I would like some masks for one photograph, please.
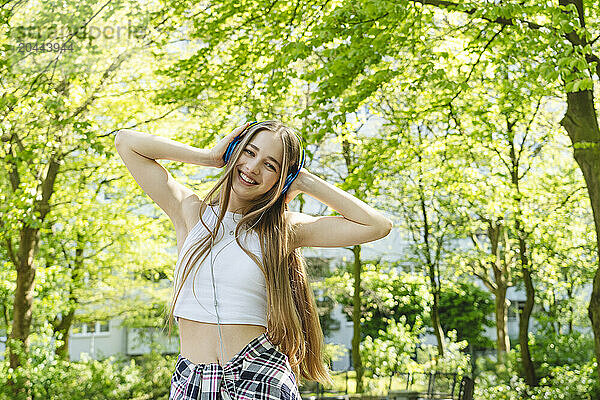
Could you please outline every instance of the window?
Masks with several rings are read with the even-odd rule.
[[[99,325],[99,332],[104,333],[110,332],[109,331],[109,325],[108,321],[104,322],[100,322]]]
[[[95,335],[102,334],[106,334],[110,332],[110,327],[108,321],[95,321],[91,322],[77,322],[72,325],[71,330],[72,335],[80,336]]]
[[[83,331],[83,324],[78,322],[76,323],[74,323],[71,328],[71,333],[74,334],[81,334]]]

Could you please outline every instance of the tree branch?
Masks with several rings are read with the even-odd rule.
[[[503,30],[506,26],[501,26],[500,30],[493,35],[490,39],[485,45],[479,54],[477,59],[474,64],[473,64],[469,73],[467,77],[464,79],[463,84],[468,82],[470,80],[471,76],[474,71],[475,67],[480,63],[481,58],[487,49],[490,45],[495,39]],[[459,96],[462,91],[462,89],[460,89],[453,97],[449,102],[449,104],[450,104]]]
[[[465,13],[470,15],[474,15],[478,12],[479,8],[466,8],[461,4],[443,0],[408,0],[411,2],[434,6],[442,9],[446,9]],[[515,26],[520,22],[531,29],[538,30],[543,28],[551,31],[558,32],[555,28],[548,26],[540,25],[527,20],[515,18],[506,18],[500,17],[493,19],[482,15],[478,18],[505,26]],[[560,34],[564,37],[574,46],[583,46],[586,44],[592,44],[600,38],[600,35],[594,39],[589,43],[585,43],[585,39],[581,37],[574,31]],[[585,56],[588,62],[597,61],[596,72],[600,78],[600,60],[595,54],[590,54]],[[583,18],[583,10],[578,10],[578,16],[582,27],[586,27]],[[567,1],[561,0],[560,4],[564,6],[571,3]]]
[[[55,58],[52,60],[38,73],[29,86],[29,88],[25,94],[20,98],[26,98],[33,90],[38,79],[46,74],[46,72],[53,63],[56,65],[62,53],[58,52]],[[102,10],[112,2],[112,0],[108,0],[97,12],[74,32],[73,32],[63,44],[63,47],[70,42],[72,38],[88,25]],[[3,114],[3,117],[0,121],[1,123],[16,106],[19,102],[13,102],[7,109]],[[10,94],[15,94],[21,87],[19,86]]]
[[[424,5],[430,5],[454,11],[463,12],[470,15],[474,15],[478,12],[479,8],[470,8],[464,9],[462,4],[441,0],[408,0],[411,2],[416,3],[420,3]],[[482,15],[479,18],[506,26],[515,26],[519,23],[523,23],[532,29],[539,29],[544,28],[553,30],[552,28],[537,24],[533,22],[525,20],[521,20],[514,18],[507,18],[499,17],[494,19],[488,18]]]

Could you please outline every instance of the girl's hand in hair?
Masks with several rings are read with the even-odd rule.
[[[296,178],[292,183],[288,189],[285,194],[285,203],[288,204],[299,194],[304,192],[304,181],[307,175],[310,174],[305,168],[301,168],[300,172]]]
[[[223,161],[223,157],[230,143],[234,140],[236,136],[244,130],[250,123],[249,122],[235,129],[229,134],[222,139],[211,149],[209,154],[212,161],[214,167],[222,168],[227,164]]]

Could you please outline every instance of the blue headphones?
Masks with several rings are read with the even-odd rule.
[[[305,151],[302,145],[302,141],[300,137],[296,134],[296,136],[299,140],[301,144],[301,160],[297,170],[289,174],[286,178],[284,186],[282,190],[282,194],[284,194],[292,183],[295,180],[304,164],[305,158]],[[242,139],[246,131],[253,126],[257,125],[260,122],[254,121],[249,124],[247,128],[238,135],[229,145],[223,156],[224,163],[227,163],[235,149],[237,145]]]

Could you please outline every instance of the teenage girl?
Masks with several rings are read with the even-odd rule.
[[[115,145],[126,166],[142,189],[170,218],[176,230],[178,257],[174,274],[174,289],[169,318],[169,334],[175,316],[179,328],[181,348],[171,381],[170,400],[183,399],[301,399],[297,388],[303,378],[331,385],[332,380],[323,358],[323,335],[300,247],[335,247],[350,246],[380,239],[390,232],[392,223],[378,211],[346,192],[303,169],[305,154],[299,135],[277,120],[241,125],[222,139],[211,149],[200,149],[158,136],[130,130],[117,131]],[[189,188],[179,183],[158,163],[157,158],[225,169],[216,183],[203,200]],[[288,210],[288,204],[298,193],[305,193],[337,211],[341,216],[313,216]]]

